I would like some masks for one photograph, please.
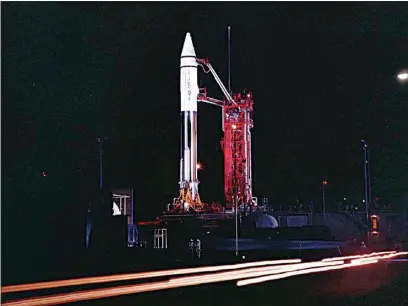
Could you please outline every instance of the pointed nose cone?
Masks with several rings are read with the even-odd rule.
[[[187,33],[185,39],[183,47],[181,54],[181,57],[185,57],[190,56],[196,57],[196,55],[193,44],[192,39],[190,33]]]

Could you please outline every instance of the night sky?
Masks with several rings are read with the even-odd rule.
[[[319,201],[321,180],[328,179],[327,198],[333,203],[346,196],[354,202],[364,198],[363,156],[360,139],[365,138],[370,146],[373,193],[386,201],[397,202],[408,190],[408,83],[400,84],[395,75],[403,68],[408,68],[408,3],[403,3],[214,3],[82,3],[78,2],[8,3],[2,2],[2,210],[9,213],[10,226],[23,226],[48,209],[58,215],[73,208],[89,190],[98,186],[98,136],[107,137],[104,146],[104,178],[107,187],[134,187],[138,215],[157,214],[178,194],[179,164],[179,57],[186,32],[191,32],[198,57],[209,58],[221,78],[227,83],[227,25],[232,26],[232,90],[238,92],[245,88],[253,92],[254,101],[253,158],[253,196],[268,196],[270,203],[289,205],[299,199],[304,202]],[[199,159],[205,167],[200,176],[201,197],[204,201],[223,200],[223,157],[219,142],[222,137],[220,108],[199,104]],[[200,70],[200,87],[206,86],[210,97],[222,98],[215,81]]]

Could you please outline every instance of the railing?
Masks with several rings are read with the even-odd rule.
[[[229,213],[218,213],[216,214],[201,214],[197,216],[197,219],[204,220],[214,220],[227,219],[231,219],[235,217],[235,214]]]
[[[154,232],[154,248],[157,249],[167,249],[167,229],[155,229]]]

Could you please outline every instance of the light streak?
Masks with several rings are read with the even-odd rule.
[[[93,284],[109,282],[136,280],[140,279],[161,277],[177,275],[219,271],[226,270],[240,269],[249,267],[297,263],[302,261],[299,259],[287,259],[285,260],[281,260],[263,261],[246,263],[229,265],[210,266],[194,268],[174,269],[156,271],[152,271],[135,273],[103,276],[81,278],[64,280],[50,281],[34,283],[6,286],[1,288],[2,294],[7,293],[55,288],[73,286]]]
[[[281,279],[293,276],[308,274],[333,270],[337,270],[351,267],[358,266],[366,265],[379,262],[376,260],[368,260],[366,261],[339,265],[333,266],[313,268],[304,270],[288,272],[280,274],[254,278],[249,279],[241,280],[237,282],[237,286],[242,286],[259,283],[268,281]]]
[[[171,278],[170,280],[122,286],[54,295],[27,299],[7,302],[3,305],[13,306],[22,305],[26,306],[35,305],[54,305],[103,298],[147,292],[152,291],[176,288],[219,282],[238,280],[237,286],[241,286],[274,280],[300,275],[348,268],[366,265],[376,263],[380,260],[387,259],[407,254],[408,252],[402,252],[388,251],[362,255],[331,258],[320,261],[301,263],[299,259],[292,260],[266,261],[231,265],[203,267],[199,268],[180,269],[146,272],[121,275],[86,278],[82,279],[66,280],[72,282],[87,279],[92,281],[85,284],[100,282],[103,282],[173,275],[204,272],[220,271],[222,272]],[[352,259],[350,263],[344,263],[343,259]],[[46,282],[42,285],[51,283],[56,287],[54,282]],[[26,285],[37,285],[42,283],[38,283]],[[222,271],[223,270],[235,270],[233,271]]]
[[[245,277],[251,277],[296,270],[314,266],[328,266],[339,265],[343,261],[326,263],[318,262],[292,264],[273,267],[266,267],[252,268],[244,270],[224,272],[213,274],[185,277],[174,278],[167,281],[153,282],[148,283],[115,287],[93,290],[84,291],[41,297],[7,302],[2,305],[15,306],[54,305],[69,303],[87,300],[111,297],[160,290],[192,286],[210,283],[236,280]]]
[[[303,263],[287,265],[271,267],[267,267],[255,268],[237,271],[214,273],[202,275],[186,277],[181,277],[173,279],[170,279],[170,282],[177,282],[182,284],[189,283],[187,284],[198,285],[208,283],[228,281],[239,279],[246,277],[251,277],[265,275],[276,274],[290,271],[294,271],[304,269],[315,267],[327,266],[334,265],[339,265],[345,263],[342,261],[328,263],[318,262]]]
[[[408,252],[397,252],[399,253],[394,253],[380,256],[376,256],[365,258],[360,258],[352,260],[351,259],[352,264],[354,261],[355,263],[364,262],[368,260],[374,259],[379,260],[387,259],[408,254]]]
[[[327,262],[339,260],[346,260],[351,259],[364,258],[379,255],[385,254],[389,254],[396,253],[396,251],[385,251],[383,252],[374,252],[370,254],[356,255],[346,256],[340,257],[326,258],[321,261],[326,262]]]

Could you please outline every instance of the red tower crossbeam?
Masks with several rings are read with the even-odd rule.
[[[224,130],[224,137],[221,142],[221,144],[224,154],[224,186],[225,200],[227,204],[248,205],[252,205],[252,180],[251,149],[251,130],[253,127],[252,113],[253,109],[252,93],[244,93],[243,95],[238,94],[233,97],[236,104],[225,101],[223,108]],[[236,202],[233,200],[236,195]]]

